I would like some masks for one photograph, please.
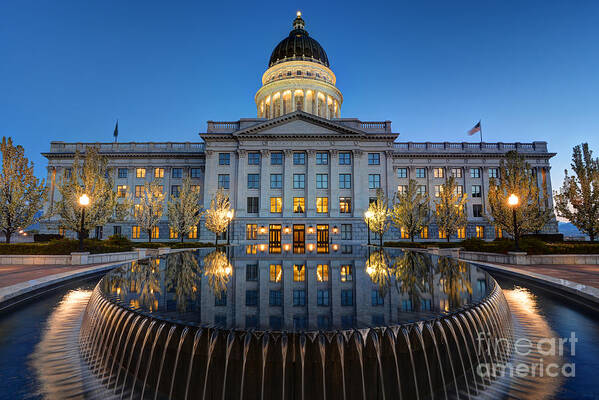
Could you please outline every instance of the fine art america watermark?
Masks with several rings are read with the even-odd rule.
[[[564,363],[564,354],[572,357],[576,356],[576,345],[578,341],[575,332],[571,332],[570,337],[564,338],[560,337],[544,338],[534,341],[527,338],[519,338],[512,341],[507,338],[492,337],[482,332],[477,333],[477,352],[482,359],[476,369],[477,374],[484,378],[494,378],[506,376],[511,377],[560,377],[575,377],[575,362]],[[501,355],[504,350],[510,349],[510,361],[506,362],[501,361],[487,362],[486,356],[494,356]]]

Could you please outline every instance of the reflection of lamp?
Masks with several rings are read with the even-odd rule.
[[[285,234],[289,234],[291,231],[289,226],[285,226],[284,231]]]
[[[260,244],[259,246],[261,251],[265,251],[266,249],[266,245],[264,244]]]
[[[509,197],[508,200],[508,204],[512,210],[513,218],[513,226],[514,232],[515,248],[517,252],[519,249],[518,233],[517,220],[516,209],[519,204],[519,199],[517,195],[512,193]]]
[[[308,234],[313,234],[314,232],[314,228],[313,226],[309,226],[308,229]]]
[[[284,251],[290,251],[291,246],[289,245],[291,244],[284,244],[283,247]]]
[[[261,226],[260,229],[260,234],[266,234],[266,230],[265,226]]]
[[[337,244],[333,244],[332,247],[334,251],[338,251],[339,247],[339,245]]]
[[[334,234],[337,234],[338,232],[338,227],[336,226],[334,226],[332,230],[333,235]]]
[[[83,251],[83,241],[84,231],[85,211],[85,207],[89,205],[90,201],[89,197],[85,194],[82,194],[78,200],[81,207],[81,222],[79,236],[79,251]]]
[[[307,249],[308,247],[308,251],[312,252],[313,251],[315,246],[313,245],[315,244],[312,243],[308,244]]]

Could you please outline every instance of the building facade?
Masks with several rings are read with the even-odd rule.
[[[110,174],[116,190],[131,193],[135,200],[136,188],[148,180],[160,179],[167,198],[178,194],[182,178],[189,176],[201,187],[205,208],[220,188],[227,193],[235,210],[235,218],[231,230],[234,243],[245,246],[249,254],[259,251],[328,252],[366,241],[367,231],[362,216],[379,188],[389,197],[404,189],[410,179],[417,181],[418,189],[429,194],[433,206],[440,187],[450,175],[455,177],[462,192],[468,195],[468,226],[453,239],[476,238],[493,239],[502,235],[485,220],[489,179],[498,177],[500,161],[508,151],[515,150],[524,155],[531,166],[541,190],[551,194],[550,159],[556,154],[548,152],[546,142],[518,143],[405,142],[392,130],[391,121],[364,121],[354,118],[341,118],[340,111],[343,99],[324,48],[306,32],[304,21],[298,12],[291,33],[275,47],[255,99],[258,117],[225,122],[209,121],[200,141],[180,143],[76,143],[52,142],[50,152],[44,154],[48,159],[49,200],[45,211],[50,215],[58,195],[56,184],[61,175],[68,173],[76,151],[84,151],[87,146],[97,146],[109,161]],[[135,240],[148,240],[132,220],[116,222],[96,229],[91,236],[104,237],[117,233]],[[445,239],[432,220],[420,240]],[[171,240],[166,213],[153,239]],[[210,241],[215,237],[201,224],[190,239]],[[58,232],[61,222],[55,217],[51,217],[41,225],[46,232]],[[391,228],[383,240],[401,240],[403,233]],[[548,232],[557,232],[557,224],[554,220],[544,228]],[[549,194],[546,207],[553,207]]]

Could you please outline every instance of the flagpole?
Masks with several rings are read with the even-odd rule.
[[[483,120],[479,121],[479,127],[480,139],[481,143],[483,143],[482,128],[482,121]]]

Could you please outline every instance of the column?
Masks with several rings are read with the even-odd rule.
[[[288,218],[292,216],[293,212],[293,192],[292,188],[293,180],[293,171],[292,167],[293,157],[293,151],[288,149],[284,151],[283,195],[283,212],[282,214],[284,218]]]
[[[238,162],[236,168],[237,173],[235,175],[236,181],[233,187],[236,193],[236,216],[246,216],[247,209],[247,154],[246,150],[241,149],[237,151],[238,158]]]
[[[305,187],[304,191],[306,207],[306,217],[316,217],[316,190],[315,157],[315,150],[307,150],[306,164],[305,173]]]
[[[385,180],[387,189],[386,190],[386,197],[390,199],[397,190],[397,184],[394,172],[393,163],[393,151],[386,151],[382,154],[384,154],[385,160],[384,159],[385,165]]]
[[[291,106],[290,110],[293,112],[294,111],[296,111],[295,95],[295,91],[296,90],[292,89],[291,94]]]
[[[352,157],[353,173],[354,177],[352,186],[353,196],[353,217],[362,218],[363,213],[367,210],[369,202],[368,181],[365,171],[366,171],[362,158],[363,152],[362,150],[353,150]]]
[[[339,171],[338,150],[331,150],[329,153],[329,215],[334,218],[339,217]]]
[[[259,217],[265,217],[269,215],[270,200],[268,196],[270,192],[270,160],[268,160],[270,154],[270,150],[262,150],[261,152],[260,187],[259,210]]]
[[[330,112],[330,108],[328,102],[330,98],[329,96],[326,96],[325,99],[326,114],[326,118],[329,119],[331,118]]]
[[[282,116],[284,112],[284,109],[283,104],[284,106],[283,93],[281,92],[279,92],[279,102],[280,116]]]

